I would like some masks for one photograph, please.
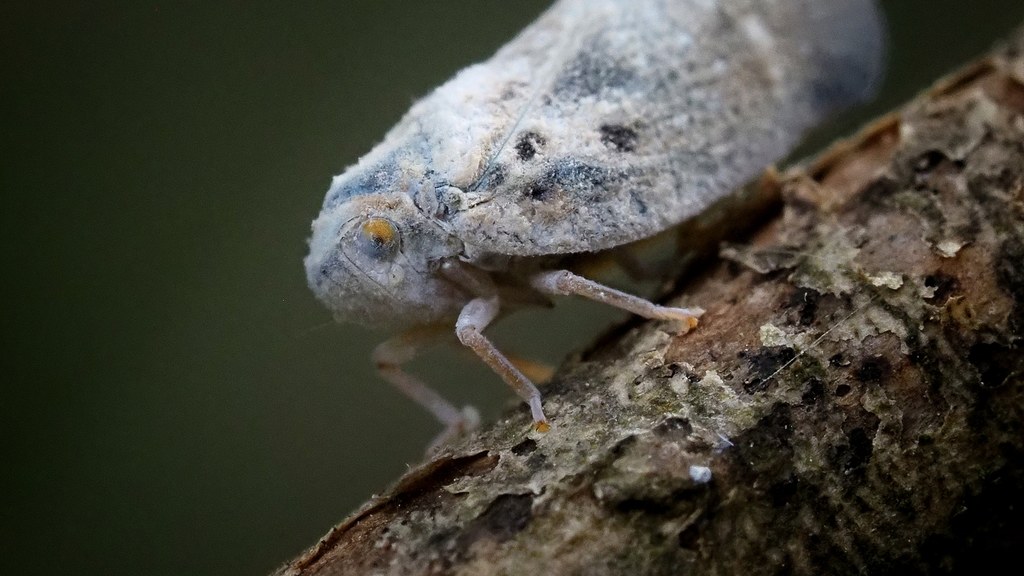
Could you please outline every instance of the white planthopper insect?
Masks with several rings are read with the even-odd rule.
[[[313,231],[305,264],[309,286],[338,319],[404,331],[377,347],[373,357],[382,376],[429,410],[454,434],[471,424],[471,419],[401,367],[422,347],[450,329],[504,379],[529,406],[536,430],[549,427],[536,387],[482,332],[504,309],[568,293],[590,298],[648,318],[679,321],[693,329],[703,310],[662,306],[602,285],[563,269],[566,256],[605,250],[651,236],[696,215],[787,153],[807,130],[829,114],[871,96],[882,73],[885,30],[873,0],[560,0],[488,61],[468,68],[415,104],[379,145],[333,180]]]

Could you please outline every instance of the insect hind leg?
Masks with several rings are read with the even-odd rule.
[[[622,309],[646,318],[681,322],[685,331],[695,328],[704,310],[698,307],[684,308],[661,306],[643,298],[620,291],[583,277],[566,270],[540,272],[531,278],[530,285],[542,293],[556,295],[577,295],[618,308]]]
[[[402,365],[412,360],[420,350],[435,341],[438,335],[444,333],[448,328],[442,324],[408,331],[379,344],[372,352],[372,358],[379,374],[401,392],[431,413],[445,428],[430,444],[427,451],[432,452],[449,439],[458,436],[475,428],[479,423],[479,416],[475,409],[468,406],[460,410],[418,378],[403,370]]]

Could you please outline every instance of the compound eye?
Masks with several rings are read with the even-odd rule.
[[[384,218],[376,217],[370,217],[358,227],[358,243],[361,250],[368,255],[380,260],[391,260],[399,250],[400,236],[397,227],[390,221]]]

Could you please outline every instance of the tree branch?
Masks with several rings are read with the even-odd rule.
[[[806,167],[761,182],[762,190],[781,192],[785,208],[742,245],[727,246],[719,260],[686,286],[689,301],[708,309],[699,329],[682,337],[668,333],[666,324],[633,321],[563,368],[545,390],[546,408],[555,426],[548,434],[531,433],[529,415],[521,408],[406,475],[389,492],[373,499],[277,574],[497,574],[868,573],[951,571],[1016,551],[1024,525],[1011,511],[1024,493],[1024,356],[1020,350],[1024,310],[1024,29],[1008,45],[933,88],[899,112],[884,118]]]

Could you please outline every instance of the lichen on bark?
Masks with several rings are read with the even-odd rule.
[[[723,247],[720,260],[677,288],[708,311],[696,332],[678,336],[662,324],[631,321],[564,366],[545,390],[546,407],[555,427],[546,434],[530,433],[529,415],[522,409],[451,445],[344,521],[279,574],[708,574],[952,572],[1010,553],[1024,526],[1010,511],[1024,489],[1024,356],[1020,351],[1024,322],[1024,30],[1003,47],[811,163],[760,183],[782,194],[784,210],[743,242]]]

